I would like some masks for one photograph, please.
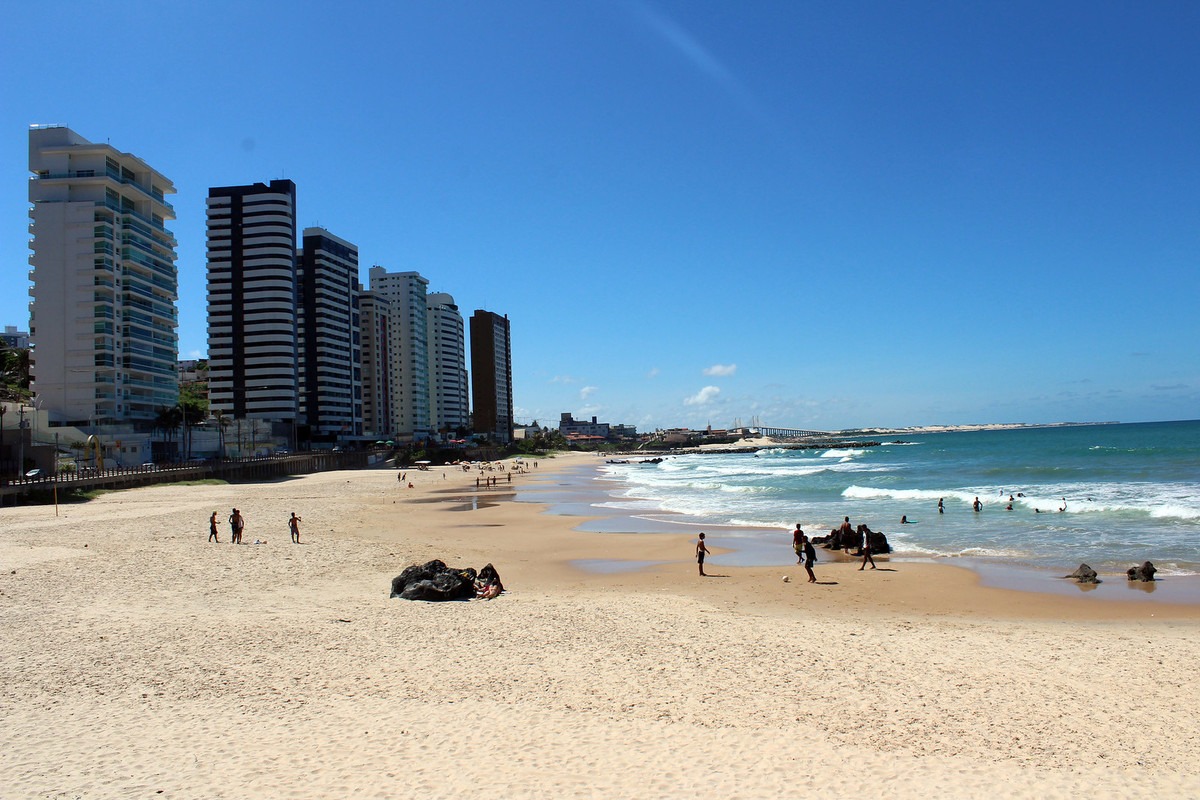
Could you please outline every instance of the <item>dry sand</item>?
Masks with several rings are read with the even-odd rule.
[[[981,588],[966,571],[932,565],[896,564],[893,571],[857,573],[855,564],[820,562],[818,586],[806,584],[801,570],[709,568],[722,577],[699,579],[688,537],[574,533],[576,519],[539,514],[539,506],[509,502],[509,484],[476,494],[473,473],[409,472],[416,488],[401,487],[393,470],[322,473],[260,485],[156,487],[109,494],[82,505],[0,509],[0,730],[0,798],[197,798],[456,797],[473,791],[496,797],[975,797],[1147,797],[1200,795],[1200,697],[1193,680],[1200,653],[1197,607],[1090,601]],[[406,565],[438,557],[454,565],[496,564],[509,590],[497,601],[431,604],[388,599],[390,580]],[[244,546],[206,543],[208,514],[224,519],[235,504],[248,518]],[[588,574],[571,561],[591,558],[666,562],[639,572]],[[303,517],[302,546],[290,544],[285,520],[293,509]],[[572,459],[559,457],[514,482],[542,480]]]

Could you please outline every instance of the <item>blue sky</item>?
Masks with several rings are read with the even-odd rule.
[[[0,204],[1,324],[27,325],[27,130],[30,123],[59,123],[142,158],[176,182],[181,357],[205,353],[204,201],[208,187],[290,177],[298,186],[299,224],[321,226],[357,244],[364,278],[371,264],[420,272],[469,314],[481,307],[511,317],[517,417],[554,422],[562,412],[645,428],[746,423],[826,429],[864,426],[1196,418],[1200,415],[1200,46],[1200,3],[676,2],[666,0],[441,2],[276,2],[7,4],[0,33]]]

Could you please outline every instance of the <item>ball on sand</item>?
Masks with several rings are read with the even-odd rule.
[[[790,577],[786,575],[785,574],[782,578],[783,582],[788,583],[786,582],[790,582]]]

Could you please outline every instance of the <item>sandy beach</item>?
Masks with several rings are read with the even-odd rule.
[[[471,792],[501,797],[954,797],[1153,797],[1200,795],[1200,695],[1192,681],[1200,655],[1200,605],[1122,602],[986,588],[969,571],[936,564],[886,563],[875,573],[822,557],[815,586],[805,583],[802,569],[710,568],[714,578],[697,577],[690,536],[578,533],[577,518],[541,514],[539,505],[511,502],[511,489],[591,457],[563,455],[487,490],[475,488],[475,474],[452,469],[408,473],[411,490],[389,469],[324,473],[256,485],[162,486],[108,494],[80,504],[0,509],[0,719],[0,798],[199,798],[454,797]],[[388,598],[390,580],[406,566],[436,558],[457,566],[496,565],[508,591],[494,602],[416,603]],[[643,570],[585,572],[576,562],[617,559],[656,564]],[[246,515],[245,544],[232,547],[225,519],[234,505]],[[302,517],[302,545],[290,544],[286,520],[293,510]],[[206,543],[211,512],[219,512],[221,544]]]

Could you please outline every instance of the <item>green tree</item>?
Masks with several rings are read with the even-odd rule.
[[[0,341],[0,400],[6,400],[10,402],[24,402],[30,400],[31,366],[31,352],[29,348],[12,348],[7,343]]]
[[[183,439],[181,443],[184,461],[189,459],[191,454],[191,429],[208,417],[208,398],[191,386],[187,385],[180,387],[179,401],[177,407],[179,414],[178,418],[183,428]]]

